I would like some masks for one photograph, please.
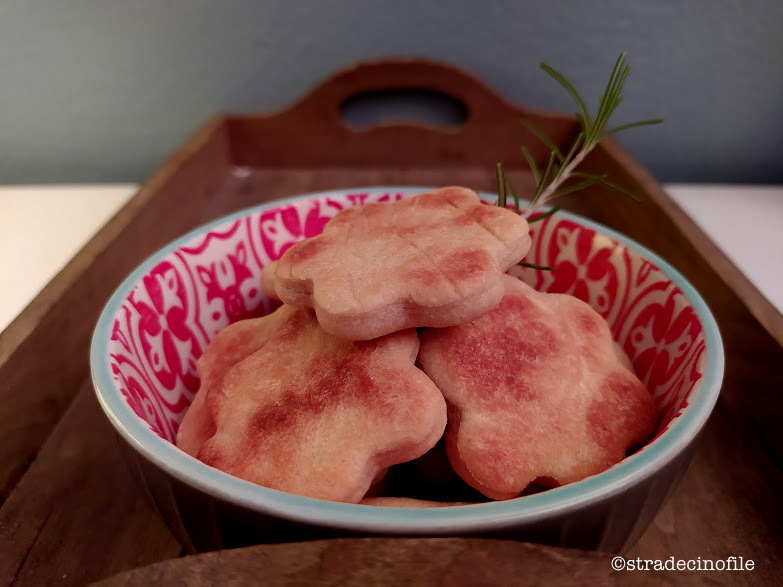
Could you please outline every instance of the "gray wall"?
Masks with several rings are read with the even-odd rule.
[[[0,0],[0,183],[123,181],[141,181],[206,118],[218,111],[268,110],[284,106],[331,72],[360,59],[390,55],[419,55],[454,63],[477,74],[511,100],[525,106],[573,111],[568,95],[537,67],[542,59],[564,70],[586,96],[597,97],[618,52],[627,50],[632,67],[624,102],[615,122],[661,115],[665,125],[629,131],[618,138],[662,181],[745,182],[783,182],[783,3],[778,0],[552,1],[487,2],[455,0],[449,2],[349,0],[326,2],[299,1],[115,0]]]

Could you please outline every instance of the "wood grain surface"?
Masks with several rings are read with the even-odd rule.
[[[203,562],[178,558],[181,549],[128,474],[112,430],[98,406],[89,379],[88,349],[94,323],[111,292],[136,265],[169,240],[217,216],[265,201],[317,190],[368,185],[462,185],[483,190],[494,190],[494,161],[504,161],[519,189],[533,185],[519,151],[520,144],[535,145],[518,119],[527,115],[565,142],[575,130],[573,118],[525,111],[502,100],[474,78],[430,62],[395,60],[353,68],[332,78],[291,108],[275,114],[216,117],[199,130],[141,189],[0,336],[0,579],[0,583],[80,585],[159,561],[178,560],[158,569],[164,579],[169,569],[218,568],[233,554],[207,555]],[[773,582],[782,566],[783,437],[778,419],[783,415],[783,318],[760,301],[763,297],[623,149],[611,141],[601,145],[585,162],[586,169],[602,171],[643,198],[639,205],[597,187],[570,199],[566,207],[625,233],[660,254],[686,275],[702,294],[719,322],[726,349],[726,373],[721,397],[701,439],[693,464],[665,507],[629,554],[645,557],[676,558],[744,556],[757,562],[753,574],[728,576],[660,575],[660,581]],[[336,113],[341,101],[358,92],[394,87],[429,88],[453,94],[465,103],[470,116],[463,127],[449,130],[390,124],[357,132],[344,125]],[[489,574],[504,568],[507,576],[485,575],[510,582],[521,573],[516,562],[520,551],[545,574],[558,559],[566,570],[604,573],[605,554],[561,555],[525,545],[500,543],[485,549],[474,542],[424,542],[420,551],[451,553],[431,556],[434,578],[451,577],[463,558]],[[387,541],[398,546],[358,546],[353,543],[289,545],[289,554],[263,555],[261,564],[285,578],[284,560],[296,560],[296,547],[304,560],[347,560],[347,551],[370,558],[384,552],[383,564],[396,568],[418,551],[403,541]],[[614,575],[585,574],[601,581],[618,581]],[[143,574],[117,576],[132,585]],[[317,572],[303,563],[298,572]]]
[[[513,585],[626,585],[712,584],[721,578],[719,572],[705,572],[683,582],[682,573],[667,571],[637,573],[611,570],[612,555],[509,541],[471,538],[354,538],[274,545],[263,545],[210,553],[159,563],[118,574],[96,584],[102,587],[129,587],[147,585],[239,585],[259,583],[266,585],[335,585],[363,587],[367,585],[393,586],[404,585],[494,586]],[[751,573],[745,572],[734,584],[746,584]]]

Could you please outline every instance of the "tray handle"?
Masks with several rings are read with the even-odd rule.
[[[493,168],[499,160],[511,167],[526,167],[519,148],[526,144],[541,163],[550,151],[520,123],[522,118],[530,119],[559,145],[564,146],[574,137],[578,127],[575,116],[528,110],[510,103],[474,76],[454,66],[422,58],[386,58],[358,63],[332,75],[287,109],[276,113],[229,117],[236,162],[247,165],[307,166],[328,165],[350,166],[361,165],[397,166],[469,165]],[[339,107],[348,99],[362,94],[398,90],[434,92],[456,99],[465,106],[465,121],[455,126],[424,124],[409,121],[389,122],[358,128],[346,124]],[[392,145],[407,145],[406,150],[394,149]]]
[[[294,106],[302,114],[312,113],[337,125],[346,124],[339,110],[345,102],[360,95],[372,93],[403,90],[431,92],[447,96],[461,103],[465,107],[466,117],[461,125],[484,126],[498,118],[517,121],[525,113],[524,109],[511,105],[477,78],[455,67],[425,59],[399,58],[363,62],[346,69],[329,78],[315,88],[301,101]],[[432,125],[422,125],[434,130],[453,132],[453,128],[443,128]],[[380,125],[415,124],[410,122],[389,122]]]

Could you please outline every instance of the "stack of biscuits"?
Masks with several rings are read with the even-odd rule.
[[[524,258],[532,245],[527,222],[512,210],[482,204],[475,192],[461,187],[448,187],[394,202],[371,203],[342,210],[327,223],[323,233],[295,244],[262,272],[262,289],[283,304],[268,316],[236,322],[217,334],[197,363],[202,384],[181,424],[176,442],[183,451],[225,472],[270,488],[324,500],[387,505],[438,505],[382,495],[389,468],[425,457],[437,445],[443,447],[450,471],[487,499],[514,499],[531,486],[555,487],[604,471],[624,458],[628,449],[650,438],[657,419],[650,395],[632,371],[628,359],[612,339],[607,323],[585,303],[569,295],[540,293],[505,272]]]

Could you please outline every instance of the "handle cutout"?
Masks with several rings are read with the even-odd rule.
[[[364,91],[350,96],[339,104],[339,115],[346,125],[357,130],[384,124],[401,123],[422,124],[439,127],[445,130],[452,130],[464,124],[468,116],[468,108],[464,102],[444,92],[421,88]]]

